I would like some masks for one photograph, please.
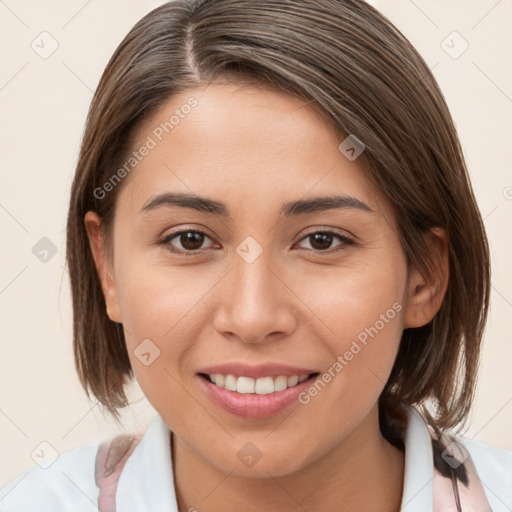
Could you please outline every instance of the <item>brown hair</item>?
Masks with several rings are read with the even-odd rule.
[[[67,226],[67,256],[73,303],[75,365],[81,382],[118,421],[118,408],[128,405],[123,385],[133,376],[121,324],[113,323],[105,313],[105,302],[84,226],[85,212],[95,210],[102,220],[102,231],[109,256],[113,257],[111,230],[117,196],[124,181],[100,199],[94,191],[108,181],[130,150],[137,128],[176,93],[220,80],[250,81],[275,87],[310,103],[344,134],[353,134],[367,146],[360,158],[369,176],[394,206],[401,240],[408,263],[433,280],[434,264],[424,235],[434,226],[446,230],[449,245],[449,283],[441,308],[427,326],[404,329],[396,361],[380,398],[381,428],[391,440],[406,426],[405,405],[414,405],[435,415],[435,425],[442,430],[462,424],[469,414],[475,387],[482,337],[488,310],[490,279],[489,253],[483,222],[472,190],[459,140],[444,97],[426,63],[405,37],[378,11],[361,0],[174,0],[154,9],[134,26],[116,50],[107,65],[90,106],[71,193]]]

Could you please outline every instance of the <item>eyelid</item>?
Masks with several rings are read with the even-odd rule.
[[[201,225],[195,227],[184,225],[173,226],[170,231],[164,230],[164,234],[160,234],[156,236],[156,244],[166,239],[171,238],[177,235],[189,232],[195,232],[203,234],[207,236],[212,239],[214,238],[209,232],[208,228]]]
[[[316,226],[310,229],[312,230],[306,232],[302,237],[310,235],[319,232],[328,232],[340,236],[351,239],[355,242],[358,238],[349,231],[345,229],[336,228],[332,227],[324,226]]]

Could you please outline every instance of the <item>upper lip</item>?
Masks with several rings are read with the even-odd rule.
[[[245,362],[233,362],[218,364],[203,368],[197,373],[212,374],[218,374],[250,377],[254,379],[268,376],[272,377],[285,376],[300,376],[318,373],[314,370],[302,367],[297,367],[285,365],[277,363],[268,363],[257,365],[249,365]]]

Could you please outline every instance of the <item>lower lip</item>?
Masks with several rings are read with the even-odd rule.
[[[247,419],[258,419],[267,418],[275,415],[289,406],[294,402],[298,403],[298,395],[309,387],[318,375],[314,375],[302,382],[294,386],[281,391],[275,392],[268,394],[242,394],[217,386],[201,375],[199,375],[199,379],[203,387],[212,400],[222,408],[227,411],[237,416]]]

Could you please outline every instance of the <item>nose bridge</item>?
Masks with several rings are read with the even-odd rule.
[[[254,240],[249,237],[238,246],[232,260],[232,270],[225,282],[220,305],[216,316],[215,327],[220,333],[235,335],[243,341],[248,342],[254,342],[263,341],[267,335],[275,333],[287,334],[293,330],[295,321],[291,301],[292,295],[276,275],[279,271],[270,249],[264,249]]]

